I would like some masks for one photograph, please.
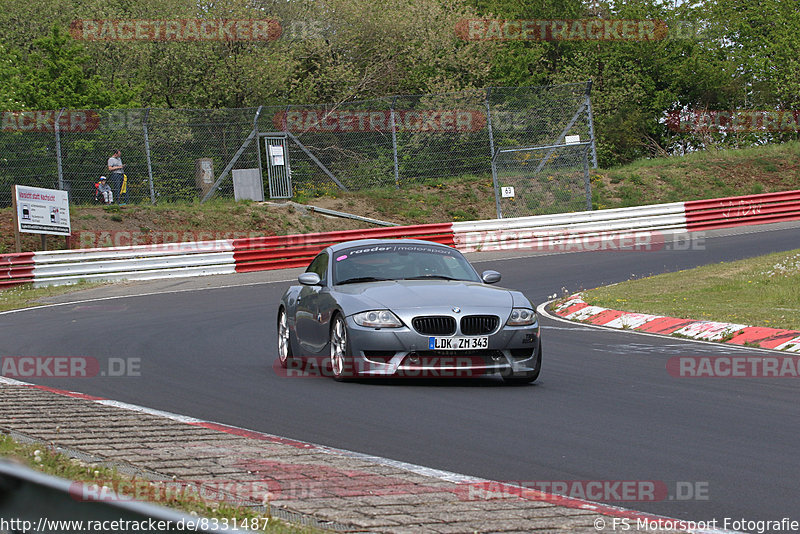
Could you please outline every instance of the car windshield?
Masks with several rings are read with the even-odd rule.
[[[448,280],[481,281],[476,272],[465,258],[456,250],[448,247],[420,244],[394,244],[390,243],[357,247],[334,252],[333,273],[334,284],[342,284],[394,280]]]

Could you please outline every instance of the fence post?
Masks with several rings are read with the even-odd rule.
[[[150,150],[149,139],[148,126],[147,124],[149,116],[150,108],[146,108],[145,114],[143,118],[143,128],[147,163],[149,188],[150,193],[151,205],[156,203],[155,197]]]
[[[60,137],[60,126],[59,128],[60,119],[65,109],[66,108],[61,108],[57,117],[56,118],[54,126],[56,146],[57,171],[58,175],[58,186],[59,190],[63,190],[64,188],[63,176],[62,159]]]
[[[591,104],[590,96],[592,85],[592,79],[587,82],[585,98],[588,116],[588,126],[591,143],[592,163],[592,167],[596,169],[598,165],[595,141],[595,135],[593,125],[593,114]]]
[[[592,211],[592,199],[590,178],[589,171],[588,152],[594,144],[587,146],[587,148],[583,150],[583,160],[586,201],[586,211]]]
[[[255,146],[257,154],[257,161],[260,180],[262,195],[262,201],[264,198],[264,188],[263,179],[262,162],[260,144],[261,137],[260,132],[258,128],[258,122],[261,112],[263,105],[258,107],[257,111],[255,113],[253,122],[254,126],[254,130],[256,133],[256,138]],[[287,162],[288,160],[288,152],[286,155]],[[269,154],[266,155],[269,157]]]
[[[502,218],[501,206],[499,198],[500,194],[499,189],[495,161],[495,156],[491,116],[490,97],[491,87],[488,87],[486,93],[487,126],[489,136],[490,154],[491,170],[495,195],[496,211],[498,219]]]
[[[392,132],[393,153],[394,167],[394,173],[396,188],[399,189],[399,171],[398,164],[397,143],[395,121],[395,104],[397,99],[397,95],[395,95],[392,100],[390,111],[390,115]]]

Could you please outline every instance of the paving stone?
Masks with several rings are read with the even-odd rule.
[[[118,463],[129,468],[159,473],[165,478],[200,484],[211,491],[226,492],[236,501],[256,506],[269,494],[271,507],[314,516],[319,520],[340,522],[358,531],[404,533],[430,532],[435,534],[485,532],[596,532],[592,524],[597,515],[594,511],[558,506],[546,502],[527,500],[514,495],[501,495],[493,499],[472,498],[468,484],[451,482],[419,472],[412,472],[379,460],[319,447],[299,445],[268,436],[231,434],[150,414],[132,413],[125,409],[27,387],[0,385],[0,428],[12,430]]]

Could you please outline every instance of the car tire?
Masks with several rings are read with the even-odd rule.
[[[535,370],[519,375],[503,376],[504,382],[511,385],[522,385],[531,383],[538,379],[541,370],[542,356],[542,351],[541,338],[539,338],[536,350],[536,359]]]
[[[353,376],[352,362],[349,338],[345,322],[343,317],[337,313],[334,317],[331,323],[330,336],[330,351],[331,369],[334,380],[342,382],[347,380]]]
[[[278,343],[278,353],[280,366],[286,369],[293,357],[289,328],[288,327],[288,317],[284,308],[280,308],[278,315],[277,331]]]

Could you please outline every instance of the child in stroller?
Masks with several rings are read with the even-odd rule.
[[[95,184],[95,200],[107,204],[113,203],[113,193],[111,188],[106,182],[107,179],[106,176],[101,176],[99,182]]]

